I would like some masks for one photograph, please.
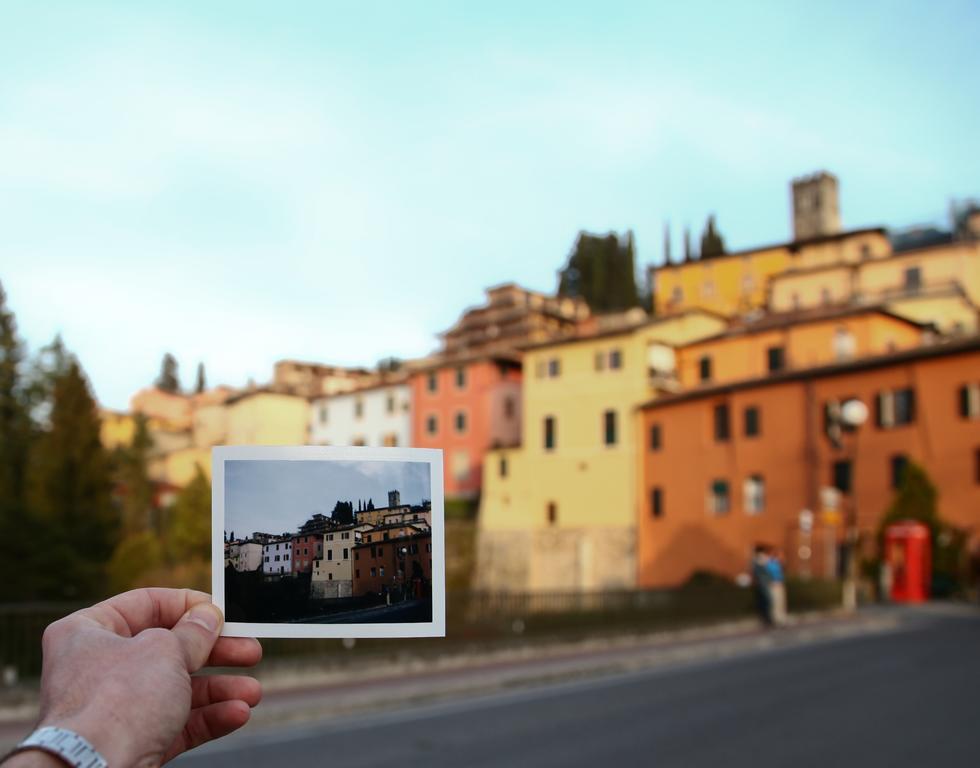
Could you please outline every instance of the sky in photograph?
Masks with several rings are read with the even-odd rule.
[[[82,362],[103,405],[123,409],[134,391],[155,379],[163,352],[176,354],[187,387],[198,362],[205,362],[211,384],[268,380],[279,357],[369,366],[384,356],[422,356],[465,307],[481,301],[484,287],[509,280],[549,292],[579,230],[635,232],[640,266],[661,260],[664,223],[669,220],[677,252],[685,225],[698,232],[711,211],[731,250],[789,238],[789,179],[824,168],[839,175],[845,227],[943,222],[950,198],[978,196],[977,163],[980,4],[971,1],[580,3],[327,2],[17,3],[0,0],[0,278],[32,351],[60,333]]]
[[[372,500],[376,508],[388,505],[388,490],[399,490],[401,503],[418,504],[424,500],[431,501],[429,465],[423,462],[377,461],[231,460],[225,462],[225,533],[233,531],[240,537],[256,532],[279,533],[294,532],[315,513],[330,515],[337,501],[353,501],[355,511],[360,501]]]

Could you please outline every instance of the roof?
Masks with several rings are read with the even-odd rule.
[[[566,337],[528,344],[519,348],[523,351],[533,351],[546,348],[623,336],[667,322],[691,315],[702,315],[716,318],[727,322],[727,318],[722,314],[706,309],[698,307],[691,307],[672,314],[654,316],[635,324],[584,335]]]
[[[464,353],[444,356],[435,355],[429,363],[415,368],[411,373],[424,373],[449,367],[453,367],[480,362],[491,362],[502,366],[519,368],[521,365],[520,356],[503,353],[489,353],[478,352],[469,354]]]
[[[320,402],[326,400],[330,400],[359,395],[363,393],[391,388],[407,386],[410,375],[409,371],[400,372],[397,378],[356,387],[352,389],[337,393],[317,395],[310,398],[313,402]]]
[[[775,313],[766,313],[757,320],[734,322],[730,327],[715,335],[682,345],[688,348],[728,338],[751,335],[792,326],[805,325],[842,319],[859,315],[876,314],[922,329],[935,327],[933,323],[924,323],[902,316],[891,311],[884,305],[867,305],[840,304],[827,307],[819,307]]]
[[[733,393],[739,391],[810,379],[823,378],[840,374],[878,369],[935,358],[980,352],[980,334],[968,338],[942,342],[906,350],[815,367],[783,371],[769,375],[685,391],[675,394],[666,394],[638,406],[642,410],[651,410],[700,399]]]
[[[292,393],[283,391],[271,386],[266,386],[242,391],[233,395],[224,401],[225,405],[230,405],[251,397],[265,394],[296,398],[304,401],[308,401],[312,398]]]
[[[787,241],[729,252],[705,259],[700,259],[690,262],[673,262],[649,267],[649,271],[654,272],[659,270],[686,266],[693,264],[706,264],[734,257],[743,257],[755,253],[785,248],[792,252],[796,252],[803,248],[824,243],[839,241],[862,235],[871,234],[887,235],[887,230],[883,227],[868,227],[817,236],[800,240]]]

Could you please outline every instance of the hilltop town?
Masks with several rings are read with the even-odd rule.
[[[218,387],[187,395],[153,388],[135,393],[127,413],[103,412],[102,442],[109,448],[132,440],[136,413],[144,416],[153,439],[151,471],[163,497],[186,485],[197,469],[208,472],[210,447],[220,444],[295,444],[435,447],[444,450],[447,510],[476,520],[475,587],[500,591],[598,590],[675,585],[704,570],[734,578],[744,570],[754,544],[763,540],[783,550],[792,575],[834,578],[841,573],[848,542],[872,558],[884,513],[909,464],[920,466],[941,490],[941,520],[975,547],[980,527],[980,209],[974,203],[953,209],[948,229],[842,228],[837,179],[825,171],[791,182],[791,239],[729,253],[716,234],[702,253],[674,257],[666,243],[663,263],[645,273],[649,304],[600,313],[577,291],[579,276],[567,272],[556,296],[508,283],[487,288],[485,303],[467,309],[441,336],[440,348],[425,359],[389,361],[373,370],[283,359],[265,385]],[[358,514],[358,525],[270,537],[260,534],[226,543],[227,563],[237,572],[261,569],[267,578],[310,573],[310,593],[327,600],[379,589],[382,575],[403,571],[391,545],[381,545],[385,560],[366,554],[387,536],[420,547],[429,540],[415,519],[372,523]],[[859,430],[840,421],[842,406],[857,399],[871,416]]]

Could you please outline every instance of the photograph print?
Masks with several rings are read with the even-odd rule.
[[[217,447],[213,454],[215,489],[213,507],[214,597],[226,616],[226,634],[271,637],[383,637],[436,636],[444,634],[444,585],[442,523],[441,451],[422,449],[301,447]]]

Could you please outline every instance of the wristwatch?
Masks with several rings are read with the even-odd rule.
[[[74,768],[107,768],[108,764],[101,754],[84,738],[71,730],[51,726],[47,726],[36,730],[18,745],[11,754],[30,749],[38,749],[55,755]]]

